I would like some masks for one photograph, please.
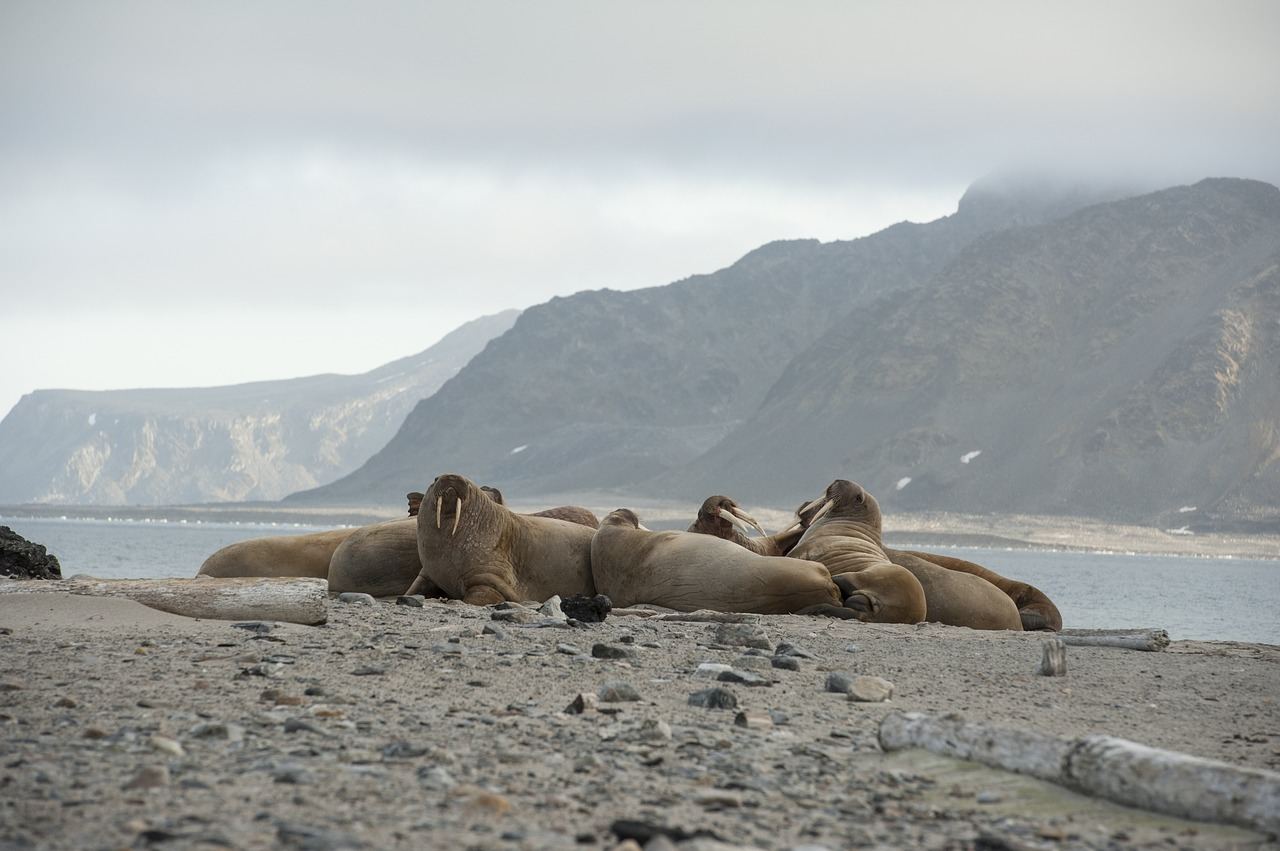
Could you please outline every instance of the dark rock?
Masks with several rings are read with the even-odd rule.
[[[487,624],[481,629],[482,635],[491,635],[499,639],[505,639],[507,635],[506,631],[495,625],[491,624]]]
[[[264,635],[270,633],[274,628],[275,624],[273,623],[258,621],[251,621],[247,622],[239,622],[231,624],[232,627],[242,629],[260,635]]]
[[[592,648],[591,655],[596,658],[605,659],[625,659],[636,657],[636,652],[631,649],[603,643],[595,643]]]
[[[601,593],[591,597],[584,595],[575,595],[561,600],[560,607],[566,617],[576,620],[582,623],[595,623],[604,622],[613,607],[610,598]]]
[[[794,656],[779,655],[775,656],[771,659],[771,664],[773,668],[794,671],[798,671],[800,668],[799,659]]]
[[[277,822],[277,841],[282,846],[303,851],[343,851],[347,849],[357,849],[367,847],[365,843],[354,837],[339,832],[302,824]]]
[[[811,660],[817,658],[812,654],[788,642],[783,642],[778,644],[774,652],[776,656],[796,657]]]
[[[689,695],[688,704],[692,706],[703,707],[711,709],[735,709],[738,705],[736,697],[732,692],[721,688],[710,688],[695,692]]]
[[[382,756],[386,759],[410,759],[420,757],[429,752],[427,747],[402,741],[397,741],[389,744],[382,749]]]
[[[305,720],[297,718],[290,718],[285,721],[283,729],[285,733],[303,732],[318,733],[322,733],[321,730],[309,722]]]
[[[829,692],[849,694],[852,684],[852,680],[849,675],[839,672],[830,672],[827,676],[825,683],[825,690]]]
[[[57,558],[47,552],[44,546],[27,540],[6,526],[0,526],[0,575],[20,579],[43,580],[62,580],[62,571]]]
[[[741,684],[754,687],[763,686],[767,686],[771,684],[771,680],[750,672],[734,669],[722,672],[716,677],[718,681]]]
[[[385,674],[385,669],[381,667],[366,665],[367,666],[362,666],[352,671],[352,675],[357,676],[376,676]]]
[[[396,605],[401,606],[421,608],[424,606],[425,599],[424,595],[399,595],[396,600]]]
[[[701,830],[690,832],[681,828],[654,824],[637,820],[617,820],[611,824],[610,830],[620,841],[631,839],[643,846],[656,837],[661,836],[676,842],[699,838],[707,838],[719,841],[724,841],[720,836],[711,831]]]

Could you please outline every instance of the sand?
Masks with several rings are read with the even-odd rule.
[[[792,672],[715,640],[716,625],[615,616],[603,624],[576,628],[542,628],[492,621],[494,610],[429,600],[424,608],[330,603],[330,623],[320,627],[276,625],[267,634],[155,612],[130,601],[47,594],[0,597],[0,848],[616,848],[620,840],[610,829],[620,819],[714,834],[735,848],[927,847],[937,848],[1280,847],[1253,832],[1161,817],[1070,794],[1052,785],[919,752],[881,753],[875,741],[879,719],[893,709],[943,713],[1068,736],[1106,733],[1244,766],[1280,770],[1280,647],[1179,641],[1162,654],[1072,646],[1065,679],[1037,676],[1042,635],[980,632],[937,625],[886,626],[794,616],[760,617],[771,646],[788,641],[810,654]],[[823,689],[829,672],[882,676],[896,687],[888,703],[855,703]],[[640,697],[576,715],[563,712],[577,695],[613,682],[629,683]],[[728,690],[760,729],[735,725],[735,711],[690,706],[689,695],[714,686]],[[695,673],[702,662],[726,663],[764,678],[761,686],[712,682]],[[597,642],[632,652],[626,659],[591,658]]]

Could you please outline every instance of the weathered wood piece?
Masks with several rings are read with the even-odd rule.
[[[734,612],[722,612],[704,609],[691,612],[677,612],[655,616],[651,620],[662,621],[708,623],[759,623],[761,619],[761,614]]]
[[[883,719],[878,735],[883,750],[919,747],[938,754],[964,759],[1050,781],[1084,794],[1179,817],[1232,824],[1272,833],[1280,832],[1280,773],[1241,767],[1176,752],[1157,749],[1116,737],[1094,736],[1072,740],[1037,733],[963,721],[955,715],[937,718],[921,714],[892,712]]]
[[[67,593],[86,596],[126,597],[149,607],[170,613],[195,618],[238,621],[243,620],[278,621],[312,625],[324,623],[327,619],[327,582],[323,579],[293,577],[285,578],[218,578],[109,580],[86,578],[58,581],[0,582],[0,593]]]
[[[1043,653],[1039,673],[1044,676],[1065,676],[1067,672],[1066,646],[1061,639],[1054,637],[1042,642]]]
[[[1166,629],[1153,629],[1129,630],[1063,630],[1058,636],[1065,644],[1076,646],[1100,646],[1154,652],[1163,650],[1169,646],[1170,640]]]

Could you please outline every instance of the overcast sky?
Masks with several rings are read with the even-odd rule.
[[[969,182],[995,170],[1045,166],[1147,175],[1168,184],[1221,174],[1280,181],[1280,2],[745,2],[322,2],[4,2],[0,17],[0,415],[35,387],[105,388],[218,384],[330,371],[357,372],[424,348],[468,318],[589,288],[653,286],[725,266],[762,242],[788,237],[852,238],[905,219],[924,221],[948,214]]]

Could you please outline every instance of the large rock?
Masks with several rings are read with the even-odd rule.
[[[57,558],[47,552],[44,546],[27,540],[6,526],[0,526],[0,575],[19,579],[58,580],[62,578],[61,568]]]

